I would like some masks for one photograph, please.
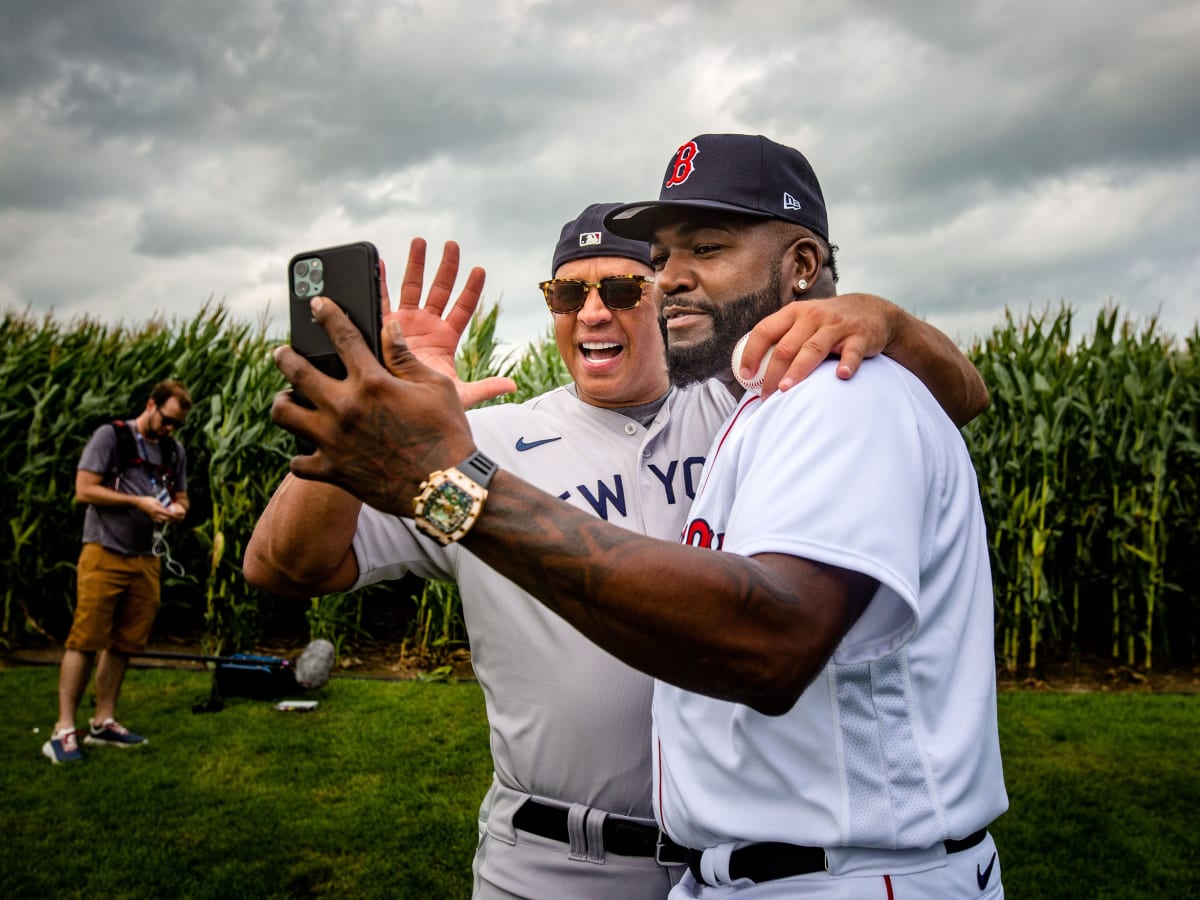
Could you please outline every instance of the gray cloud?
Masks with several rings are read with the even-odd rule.
[[[810,4],[576,2],[424,0],[397,3],[254,0],[210,3],[58,2],[49,6],[17,0],[0,11],[0,263],[8,274],[0,293],[3,305],[128,317],[133,309],[186,314],[211,293],[248,318],[267,308],[283,330],[282,265],[299,249],[365,238],[375,240],[396,269],[413,234],[462,242],[465,262],[489,268],[488,298],[505,300],[499,331],[515,344],[542,335],[548,322],[535,290],[561,223],[591,201],[650,198],[672,148],[697,132],[763,132],[806,151],[820,173],[843,254],[844,286],[884,293],[966,339],[1011,307],[1066,300],[1091,309],[1109,297],[1141,314],[1159,309],[1182,331],[1200,315],[1200,279],[1194,246],[1200,178],[1200,10],[1188,2],[1150,2],[1133,14],[1112,2],[976,3],[952,11],[925,2]]]

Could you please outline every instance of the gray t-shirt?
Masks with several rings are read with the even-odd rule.
[[[97,543],[109,550],[126,555],[153,556],[155,525],[151,518],[140,510],[125,506],[101,506],[87,505],[82,538],[84,543]],[[128,495],[154,495],[162,483],[155,469],[150,466],[131,464],[122,471],[112,475],[118,464],[116,432],[111,423],[105,423],[94,432],[84,449],[77,468],[103,475],[103,485]],[[134,436],[138,453],[155,466],[163,462],[160,442],[144,440],[136,444],[138,436],[131,422],[125,425]],[[186,460],[183,446],[176,441],[177,452],[174,469],[173,492],[186,492]]]

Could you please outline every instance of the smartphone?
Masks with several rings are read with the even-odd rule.
[[[322,372],[336,378],[345,378],[346,370],[324,329],[312,316],[310,302],[313,296],[323,296],[333,301],[346,313],[362,334],[377,359],[381,358],[382,311],[378,253],[376,247],[368,241],[299,253],[290,260],[289,269],[291,346]]]

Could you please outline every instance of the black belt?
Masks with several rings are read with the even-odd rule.
[[[676,844],[655,826],[609,817],[605,818],[601,831],[605,851],[625,856],[651,857],[664,864],[683,864],[685,849]],[[512,820],[514,828],[547,838],[569,844],[568,809],[551,806],[530,798],[517,810]]]
[[[756,883],[814,873],[826,870],[826,852],[824,848],[810,847],[781,843],[766,842],[749,845],[732,851],[729,863],[729,879],[749,878]],[[984,828],[961,840],[948,840],[943,843],[947,853],[955,853],[974,847],[983,841],[988,831]],[[687,864],[695,880],[702,884],[708,884],[701,875],[700,863],[703,851],[685,849]]]

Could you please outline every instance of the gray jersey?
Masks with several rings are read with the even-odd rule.
[[[443,548],[416,532],[411,522],[364,507],[353,546],[360,570],[356,587],[408,573],[456,582],[460,588],[475,670],[485,694],[496,774],[501,784],[531,794],[641,818],[651,818],[650,715],[653,681],[601,650],[542,604],[457,545]],[[588,405],[562,387],[521,404],[501,405],[468,412],[477,446],[502,467],[575,506],[619,526],[662,539],[678,540],[713,435],[735,404],[727,389],[716,381],[673,391],[648,428],[620,413]]]

